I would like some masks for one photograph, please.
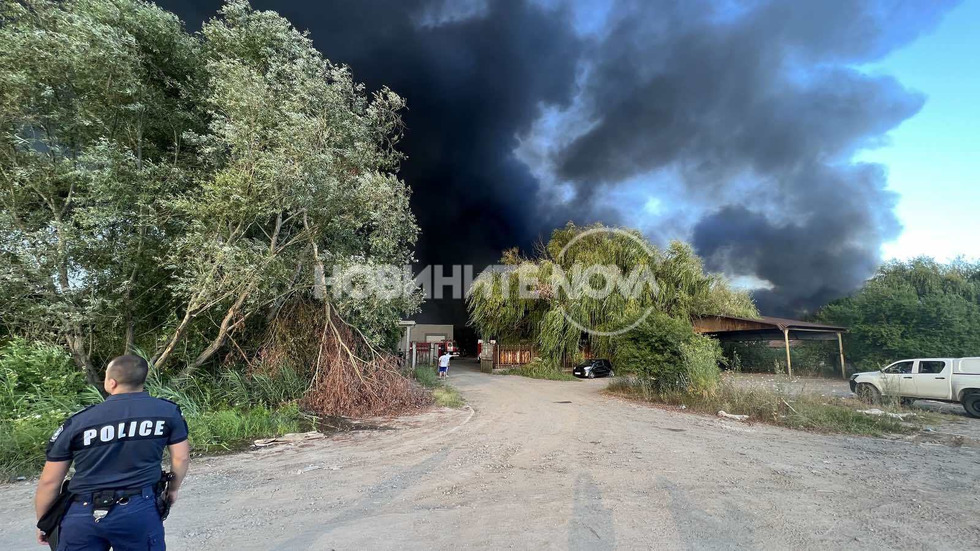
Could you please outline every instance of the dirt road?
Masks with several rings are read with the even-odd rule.
[[[473,409],[438,411],[389,423],[393,430],[349,432],[300,447],[270,448],[197,461],[166,528],[170,550],[413,549],[736,549],[870,548],[965,549],[980,546],[980,454],[977,449],[859,437],[823,436],[650,408],[600,395],[606,381],[553,382],[487,375],[459,365],[449,381],[461,390]],[[24,482],[0,487],[0,549],[39,549],[32,541],[31,484]]]

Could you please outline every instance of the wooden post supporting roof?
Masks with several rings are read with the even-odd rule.
[[[788,327],[783,329],[786,355],[788,376],[792,377],[792,368],[790,347],[789,340],[789,331]]]
[[[839,348],[841,369],[842,378],[847,379],[845,359],[842,341],[842,337],[841,332],[837,332],[837,339],[839,344]]]

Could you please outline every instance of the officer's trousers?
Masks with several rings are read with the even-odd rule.
[[[98,522],[94,520],[92,502],[76,501],[72,503],[61,524],[57,551],[108,551],[110,547],[115,551],[165,551],[164,528],[159,513],[156,508],[155,499],[152,489],[147,488],[139,495],[130,497],[127,503],[114,505],[109,514]]]

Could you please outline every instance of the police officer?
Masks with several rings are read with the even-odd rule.
[[[165,549],[163,524],[156,506],[154,487],[161,478],[161,465],[164,447],[169,447],[173,475],[167,494],[171,504],[177,501],[177,493],[189,466],[189,450],[187,426],[176,403],[152,397],[142,390],[149,370],[147,362],[138,356],[126,355],[114,359],[108,365],[103,386],[109,395],[103,403],[92,406],[72,416],[54,433],[48,444],[45,463],[38,485],[35,501],[36,512],[39,519],[57,499],[61,485],[73,462],[76,470],[67,487],[73,499],[61,523],[58,549],[107,551],[110,546],[116,551]],[[47,535],[38,530],[38,543],[47,543]],[[98,498],[100,505],[93,504],[93,498]]]

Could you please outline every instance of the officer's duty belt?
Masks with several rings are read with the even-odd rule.
[[[144,488],[134,488],[136,489],[112,490],[98,490],[91,493],[81,494],[77,494],[73,496],[73,501],[90,503],[94,501],[94,496],[99,495],[107,496],[110,495],[116,499],[117,501],[144,494]]]

